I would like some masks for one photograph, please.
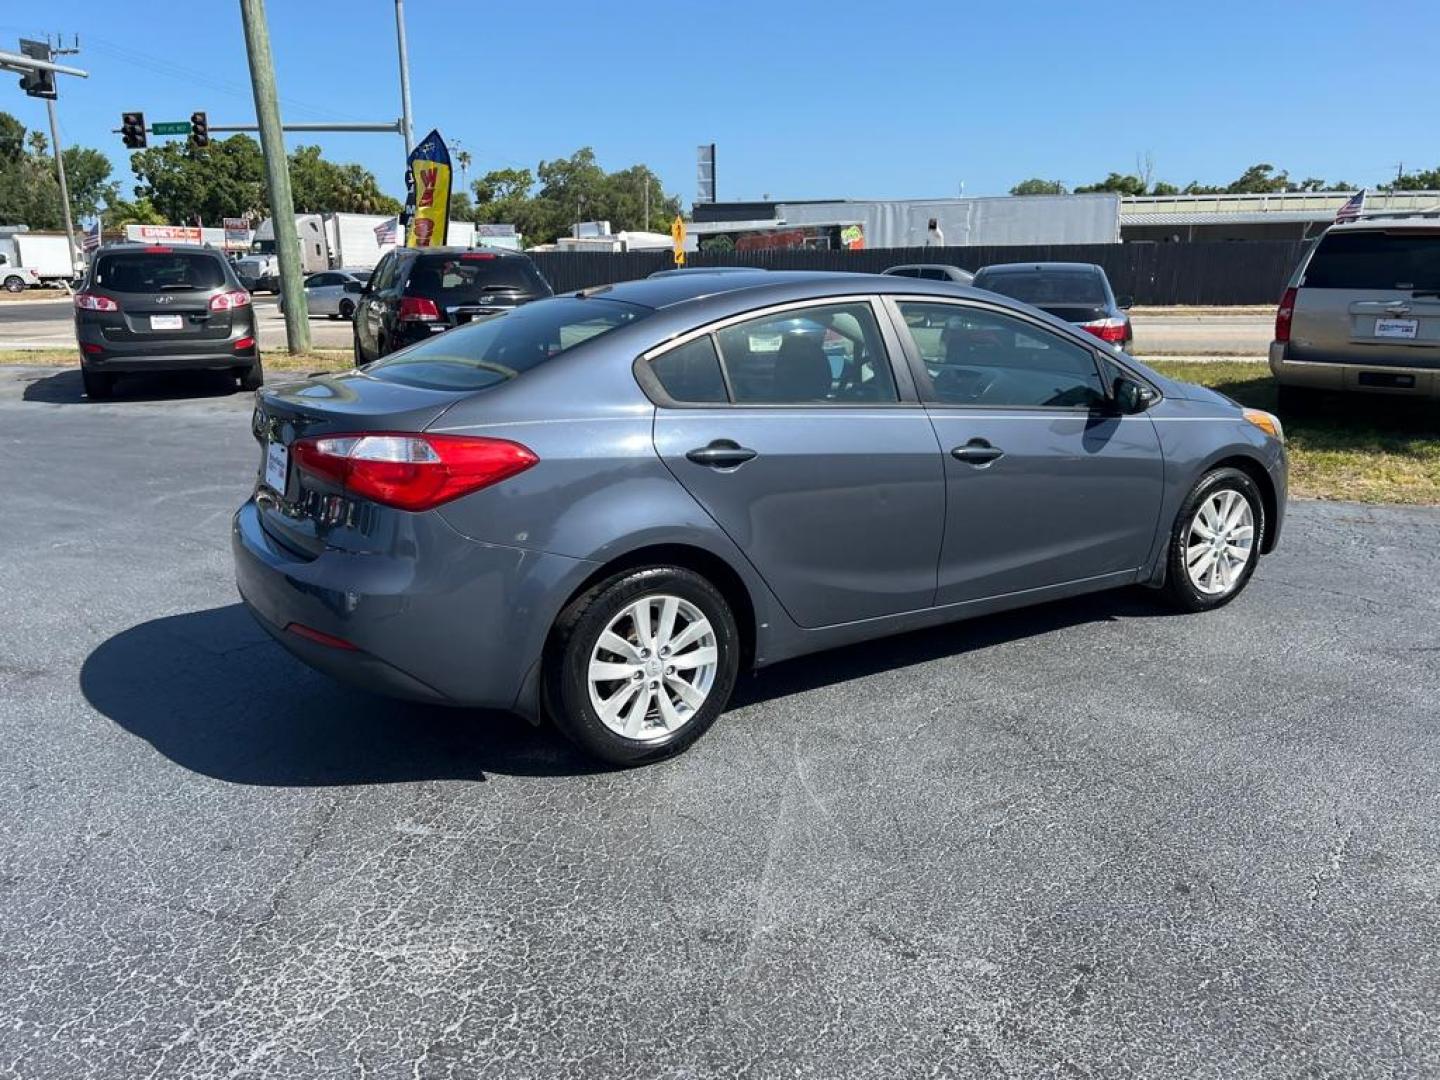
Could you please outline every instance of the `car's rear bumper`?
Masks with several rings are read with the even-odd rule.
[[[589,563],[552,554],[476,542],[456,532],[436,515],[413,515],[402,554],[355,553],[330,549],[311,559],[278,544],[264,528],[254,499],[242,505],[232,521],[232,547],[240,596],[262,625],[301,660],[341,681],[394,697],[535,713],[531,682],[554,618],[574,587],[594,568]],[[353,649],[324,644],[296,632],[296,625],[349,643]]]
[[[248,320],[234,326],[228,336],[222,339],[158,342],[116,340],[105,337],[100,326],[77,324],[77,336],[83,368],[97,372],[126,373],[248,368],[260,357],[253,322]],[[248,337],[250,344],[237,349],[237,343]]]
[[[1434,399],[1440,399],[1440,370],[1427,368],[1368,363],[1361,359],[1333,361],[1299,361],[1288,358],[1286,343],[1276,341],[1270,345],[1269,366],[1279,385],[1342,392],[1359,392]]]

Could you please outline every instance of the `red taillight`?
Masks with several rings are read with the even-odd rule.
[[[256,342],[254,336],[246,336],[236,340],[233,347],[235,351],[247,351],[254,348]]]
[[[161,253],[165,254],[172,253],[172,248],[165,246],[154,245],[145,247],[144,251],[148,253]]]
[[[363,498],[408,511],[427,510],[520,473],[538,462],[538,457],[525,446],[501,439],[430,434],[362,433],[299,439],[289,449],[298,468]]]
[[[120,310],[116,301],[106,296],[85,292],[76,293],[73,299],[75,309],[111,312]]]
[[[1290,340],[1293,312],[1298,290],[1292,287],[1285,290],[1276,313],[1275,328],[1275,338],[1277,342],[1285,343]]]
[[[93,355],[99,354],[103,352],[103,347],[98,344],[92,343],[82,343],[81,348],[85,353]]]
[[[1080,324],[1081,328],[1104,341],[1114,343],[1122,343],[1126,336],[1126,323],[1124,319],[1118,318],[1109,318]]]
[[[218,294],[210,300],[209,306],[211,311],[225,311],[251,306],[251,294],[241,289]]]
[[[399,317],[401,321],[418,321],[427,322],[440,320],[440,314],[436,303],[430,298],[405,296],[401,298],[399,309]]]
[[[291,622],[285,626],[285,631],[300,637],[325,646],[347,651],[357,651],[357,646],[346,640],[323,632],[299,623]]]

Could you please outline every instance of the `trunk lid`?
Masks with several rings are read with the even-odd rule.
[[[289,448],[299,438],[356,432],[422,432],[456,402],[469,395],[471,391],[445,391],[386,382],[357,371],[268,387],[257,392],[251,430],[257,441],[257,501],[263,528],[279,543],[301,555],[316,557],[328,546],[355,551],[379,551],[391,547],[400,512],[352,498],[298,470],[290,459]]]

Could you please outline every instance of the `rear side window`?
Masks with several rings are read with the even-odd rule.
[[[842,404],[898,401],[898,394],[873,313],[868,303],[847,303],[799,308],[724,328],[716,336],[735,404]]]
[[[675,401],[687,403],[725,403],[728,399],[718,355],[711,337],[707,335],[665,353],[652,362],[651,369],[667,394]]]
[[[383,358],[365,368],[369,374],[386,381],[427,388],[449,390],[481,390],[509,381],[582,343],[651,315],[652,309],[616,301],[563,297],[526,305],[481,321],[467,324]]]
[[[475,297],[487,289],[511,289],[548,295],[551,291],[527,258],[501,257],[478,252],[450,255],[422,255],[416,259],[410,273],[406,289],[407,293],[455,302]]]
[[[1302,285],[1309,288],[1364,289],[1380,290],[1440,288],[1440,231],[1414,232],[1347,231],[1329,233],[1322,238],[1306,269]]]
[[[144,292],[206,290],[221,287],[226,281],[224,267],[217,257],[195,252],[137,252],[106,253],[96,261],[93,280],[94,285],[118,292]]]

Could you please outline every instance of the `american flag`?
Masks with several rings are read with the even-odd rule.
[[[396,244],[398,235],[398,218],[393,217],[376,226],[374,230],[377,243],[380,247]]]
[[[1363,189],[1353,195],[1340,207],[1335,216],[1334,223],[1340,223],[1358,220],[1363,211],[1366,194],[1366,189]]]
[[[101,245],[101,223],[99,219],[83,233],[81,247],[83,252],[91,252],[97,250]]]

